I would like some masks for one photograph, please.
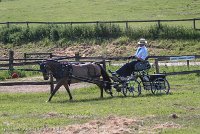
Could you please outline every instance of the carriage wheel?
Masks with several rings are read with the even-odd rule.
[[[128,84],[127,87],[128,90],[131,95],[135,96],[139,96],[141,93],[141,87],[140,82],[139,82],[136,80],[130,80],[126,83]]]
[[[112,90],[113,94],[113,96],[119,96],[122,92],[122,84],[120,83],[114,83],[113,86],[114,90]]]
[[[122,85],[121,90],[122,94],[126,97],[128,92],[127,85],[127,83],[125,81]]]
[[[153,85],[151,89],[152,93],[155,94],[164,94],[162,93],[168,94],[170,89],[170,87],[169,82],[165,79],[162,78],[158,78],[154,80],[152,84]]]
[[[127,83],[125,82],[121,83],[119,83],[115,86],[113,87],[117,90],[114,91],[114,95],[118,94],[116,95],[120,96],[118,95],[122,93],[126,98],[128,92],[127,85]]]

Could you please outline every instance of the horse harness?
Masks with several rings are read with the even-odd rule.
[[[72,64],[68,63],[67,64],[63,63],[62,65],[61,63],[61,71],[62,75],[60,76],[65,77],[70,77],[71,76],[73,71]]]
[[[85,77],[77,76],[73,75],[73,67],[72,63],[61,63],[61,71],[59,72],[60,74],[59,73],[60,78],[67,77],[69,78],[68,81],[69,86],[71,82],[72,77],[74,79],[75,79],[87,82],[92,82],[94,78],[102,76],[100,75],[102,74],[99,74],[96,70],[94,65],[92,64],[87,64],[81,65],[79,64],[75,66],[84,66],[87,71],[88,78],[87,76],[87,78]]]

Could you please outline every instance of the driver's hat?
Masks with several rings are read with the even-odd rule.
[[[145,38],[140,38],[139,43],[138,41],[138,45],[142,44],[146,45],[147,44],[147,40],[146,42]]]

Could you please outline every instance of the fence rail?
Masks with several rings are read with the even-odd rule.
[[[45,25],[54,24],[58,25],[63,24],[71,24],[69,25],[78,24],[96,24],[96,25],[104,23],[105,24],[110,24],[123,23],[127,26],[125,27],[128,28],[128,23],[139,23],[137,22],[143,23],[141,22],[147,23],[154,22],[158,24],[158,27],[160,27],[162,22],[176,22],[185,21],[183,22],[187,21],[192,22],[193,26],[194,29],[199,30],[196,26],[196,21],[200,20],[200,18],[194,18],[190,19],[182,19],[166,20],[134,20],[118,21],[95,21],[79,22],[32,22],[26,21],[22,22],[18,21],[20,22],[0,22],[0,25],[6,25],[9,29],[10,25],[19,24],[23,24],[27,25],[28,28],[30,26],[28,25],[35,24],[47,24]]]
[[[106,62],[109,62],[113,60],[117,61],[120,60],[126,60],[129,58],[127,57],[101,57],[103,56],[95,57],[81,57],[78,52],[77,54],[76,52],[75,56],[70,57],[64,56],[58,56],[54,55],[51,53],[25,53],[23,58],[18,59],[14,58],[14,53],[13,51],[9,51],[9,58],[5,59],[0,59],[0,63],[1,61],[5,62],[5,61],[9,62],[5,64],[1,63],[0,64],[0,70],[8,70],[12,71],[14,70],[14,66],[34,65],[35,65],[42,61],[43,60],[47,60],[44,58],[27,58],[28,56],[35,55],[46,55],[50,57],[48,58],[53,58],[59,60],[66,60],[75,59],[72,61],[76,62],[98,62],[101,64],[103,64],[103,66],[106,70]],[[24,85],[50,85],[50,92],[52,92],[53,91],[55,82],[52,75],[50,76],[50,80],[46,82],[8,82],[4,83],[2,82],[1,81],[0,86],[5,86]],[[156,73],[159,73],[159,61],[171,60],[170,59],[170,57],[178,57],[176,56],[149,56],[149,58],[154,60],[155,68]],[[194,70],[192,71],[173,72],[166,73],[168,74],[166,75],[176,75],[185,74],[196,73],[200,73],[200,70]],[[24,69],[19,69],[17,70],[28,71],[38,71],[40,70]],[[194,58],[200,58],[200,55],[193,55],[191,55],[196,57]],[[189,68],[189,60],[187,60],[187,65]],[[3,68],[1,67],[10,67],[8,68]],[[17,61],[19,63],[14,63]],[[24,62],[19,62],[19,61],[23,61]],[[86,61],[83,61],[81,60],[85,60]]]
[[[76,52],[75,56],[58,56],[54,55],[51,53],[26,53],[24,54],[24,58],[17,58],[19,59],[14,58],[14,53],[15,52],[11,51],[9,53],[9,58],[0,59],[0,61],[5,61],[9,62],[5,64],[0,63],[0,67],[5,67],[9,67],[9,70],[13,70],[13,66],[17,66],[32,65],[36,65],[40,63],[40,62],[48,59],[49,58],[52,58],[58,60],[67,60],[71,62],[98,62],[102,64],[106,70],[106,62],[117,61],[122,60],[126,60],[129,58],[127,57],[105,57],[101,56],[95,57],[81,57],[78,52],[77,54]],[[159,73],[159,62],[162,61],[167,61],[171,59],[173,57],[190,57],[192,56],[196,58],[194,59],[199,59],[200,57],[200,55],[188,55],[180,56],[173,55],[169,56],[149,56],[149,60],[150,59],[154,60],[155,68],[156,73]],[[48,57],[48,58],[28,58],[27,57],[32,55],[48,55]],[[186,63],[189,68],[190,60],[186,60]],[[170,75],[173,73],[169,73]],[[5,70],[4,68],[3,70]],[[15,63],[16,62],[18,63]],[[0,69],[1,71],[1,68]]]

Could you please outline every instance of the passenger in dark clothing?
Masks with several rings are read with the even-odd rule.
[[[148,56],[148,51],[146,47],[147,43],[147,41],[143,38],[141,38],[138,43],[138,47],[136,53],[132,56],[128,57],[131,58],[137,59],[136,60],[132,61],[129,63],[127,63],[124,65],[119,69],[115,72],[115,74],[121,77],[126,77],[131,75],[131,73],[135,71],[135,64],[139,62],[144,61]]]

